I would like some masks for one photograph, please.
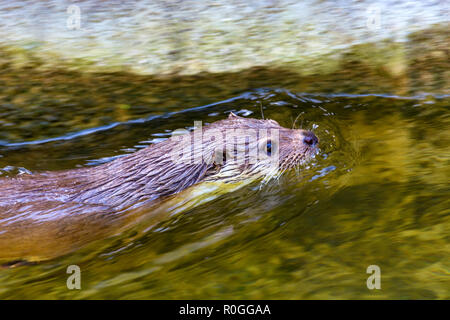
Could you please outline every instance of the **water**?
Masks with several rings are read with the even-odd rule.
[[[55,118],[50,124],[42,119],[50,115],[45,112],[33,120],[33,135],[28,137],[11,126],[2,127],[3,140],[0,146],[0,176],[13,176],[27,171],[56,170],[99,164],[164,139],[176,128],[192,128],[194,119],[209,123],[223,118],[231,111],[250,117],[261,118],[260,103],[264,106],[264,117],[276,119],[283,126],[290,127],[299,115],[296,125],[313,130],[320,139],[320,153],[300,173],[290,172],[281,179],[262,188],[253,184],[173,215],[136,238],[133,228],[112,238],[102,240],[63,257],[33,265],[0,269],[0,299],[33,298],[210,299],[284,299],[347,298],[365,299],[398,298],[450,299],[450,248],[449,153],[450,135],[449,96],[425,94],[414,96],[330,94],[305,94],[278,88],[261,88],[247,91],[212,104],[168,107],[157,110],[131,104],[120,109],[126,116],[95,127],[78,129]],[[81,267],[82,290],[68,290],[66,268],[73,263]],[[367,290],[368,265],[378,265],[381,270],[381,290]],[[0,118],[4,123],[16,119],[14,114],[4,113]]]

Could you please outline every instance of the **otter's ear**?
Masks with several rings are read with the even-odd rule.
[[[269,119],[267,120],[278,126],[280,126],[278,122],[272,119]]]
[[[228,117],[228,119],[238,119],[242,117],[237,116],[235,113],[231,112],[230,113]]]

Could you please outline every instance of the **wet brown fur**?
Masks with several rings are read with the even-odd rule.
[[[175,162],[170,151],[179,148],[179,138],[173,137],[159,143],[148,147],[132,154],[121,157],[109,163],[93,167],[56,172],[47,172],[0,179],[0,259],[18,259],[39,260],[59,255],[64,252],[69,252],[92,240],[108,236],[112,229],[116,230],[123,222],[123,213],[133,207],[163,199],[204,180],[221,178],[228,169],[228,178],[238,176],[244,172],[248,175],[257,170],[262,170],[257,164],[248,164],[226,168],[226,163],[217,163],[214,141],[203,140],[203,161],[196,163]],[[279,148],[280,168],[284,169],[294,166],[313,154],[314,150],[301,142],[306,131],[282,128],[276,121],[241,118],[231,113],[230,118],[213,123],[203,128],[204,133],[212,129],[224,131],[228,129],[277,129],[280,133]],[[194,137],[192,131],[188,137]]]

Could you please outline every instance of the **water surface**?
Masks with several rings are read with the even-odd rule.
[[[1,127],[4,140],[0,142],[0,177],[31,173],[43,170],[58,170],[99,164],[165,139],[177,128],[192,128],[194,119],[208,123],[225,118],[230,110],[242,116],[261,118],[260,103],[266,117],[275,119],[284,127],[292,127],[297,116],[296,127],[313,130],[320,139],[320,153],[299,172],[291,172],[262,188],[255,183],[172,216],[137,237],[133,229],[112,238],[103,240],[62,257],[34,265],[0,269],[0,299],[33,298],[210,299],[279,299],[407,298],[450,299],[450,232],[449,173],[450,169],[449,97],[426,94],[415,96],[328,94],[307,94],[279,88],[259,88],[207,105],[172,106],[156,110],[140,105],[126,105],[118,109],[127,115],[123,121],[107,119],[100,125],[77,130],[55,117],[48,121],[49,114],[44,112],[33,120],[33,135],[28,136],[13,125]],[[82,273],[82,290],[68,290],[66,268],[73,264],[79,265]],[[381,290],[367,290],[368,265],[378,265],[381,269]],[[3,109],[0,119],[4,123],[20,117]]]

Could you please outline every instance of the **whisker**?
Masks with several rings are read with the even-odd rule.
[[[299,113],[295,119],[294,123],[293,124],[292,129],[296,128],[295,127],[295,125],[299,117],[303,114],[304,114],[304,111],[303,111]],[[303,122],[303,117],[302,119],[302,124]]]

